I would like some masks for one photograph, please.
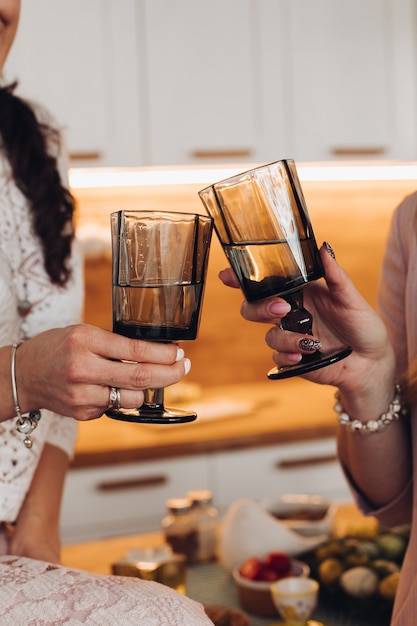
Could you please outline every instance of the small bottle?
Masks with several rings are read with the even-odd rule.
[[[207,562],[216,559],[216,537],[218,521],[218,511],[213,505],[213,496],[211,490],[195,490],[187,493],[187,497],[192,501],[194,518],[197,527],[198,535],[198,539],[197,558],[198,562]]]
[[[193,564],[197,562],[198,535],[196,523],[192,508],[192,501],[187,498],[175,498],[166,500],[166,504],[168,515],[162,519],[162,528],[165,538],[166,543],[170,545],[174,553],[179,554],[183,554],[186,558],[187,564]]]

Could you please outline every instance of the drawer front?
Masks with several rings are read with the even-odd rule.
[[[102,537],[159,530],[161,520],[166,511],[165,502],[167,498],[183,496],[187,490],[209,488],[208,466],[207,457],[203,456],[162,461],[117,465],[91,469],[78,469],[70,470],[66,481],[61,518],[61,534],[63,542],[83,541]]]
[[[352,497],[336,456],[336,441],[331,439],[312,442],[283,445],[216,454],[215,471],[215,486],[216,502],[223,511],[234,500],[241,498],[248,498],[256,500],[266,497],[272,497],[287,493],[314,493],[333,498],[338,501],[351,501]]]

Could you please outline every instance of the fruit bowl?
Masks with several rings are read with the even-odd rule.
[[[246,561],[241,566],[234,568],[232,575],[237,587],[238,598],[240,606],[246,611],[251,614],[263,617],[272,617],[277,615],[277,610],[273,602],[271,594],[271,584],[280,578],[287,576],[309,576],[310,570],[309,566],[303,562],[293,559],[289,559],[289,566],[288,573],[282,576],[279,576],[274,579],[268,580],[251,579],[243,576],[241,572],[243,567],[251,561],[254,565],[259,563],[262,560],[254,558]]]

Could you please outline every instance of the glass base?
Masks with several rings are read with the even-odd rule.
[[[134,409],[110,409],[105,412],[107,416],[113,419],[123,421],[135,423],[154,424],[174,424],[191,422],[197,419],[197,414],[191,411],[182,409],[158,408],[152,409],[148,407],[145,409],[142,407]]]
[[[283,379],[307,373],[319,369],[337,362],[345,358],[351,354],[352,350],[350,347],[339,348],[331,351],[323,352],[316,352],[315,354],[303,356],[303,360],[296,364],[287,366],[277,367],[270,370],[267,375],[269,379],[274,380],[279,379]]]

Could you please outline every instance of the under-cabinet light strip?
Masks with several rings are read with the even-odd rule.
[[[239,173],[256,166],[256,164],[244,165],[240,167],[226,168],[195,169],[186,167],[177,169],[163,168],[134,168],[130,169],[120,168],[72,168],[69,173],[70,186],[74,189],[91,188],[122,187],[166,185],[195,184],[208,185]],[[356,165],[319,164],[304,164],[296,165],[301,181],[372,181],[417,180],[417,162],[400,163]]]

